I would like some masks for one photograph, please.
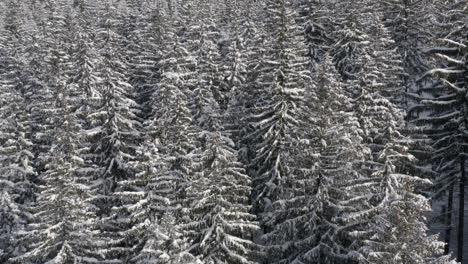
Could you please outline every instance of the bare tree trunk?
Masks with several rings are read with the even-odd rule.
[[[458,243],[457,248],[457,260],[461,263],[463,263],[463,249],[464,221],[464,197],[465,175],[465,158],[461,156],[460,166],[461,168],[459,198],[459,212],[457,242]]]
[[[452,222],[453,202],[453,194],[454,184],[451,184],[449,188],[448,195],[446,211],[445,216],[445,242],[444,255],[448,255],[450,251],[450,242],[452,227]]]

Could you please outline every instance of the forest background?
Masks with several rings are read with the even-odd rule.
[[[468,9],[467,0],[254,0],[0,0],[0,263],[40,264],[71,263],[277,264],[350,263],[401,264],[454,263],[468,263],[464,229],[467,143]]]

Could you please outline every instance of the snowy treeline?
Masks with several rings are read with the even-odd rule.
[[[62,264],[89,263],[118,264],[423,264],[453,264],[452,251],[462,263],[464,195],[468,134],[468,7],[466,0],[256,0],[0,0],[0,264]],[[445,201],[443,213],[435,218],[446,226],[440,237],[427,234],[431,199]],[[455,233],[458,238],[455,244],[446,243]]]

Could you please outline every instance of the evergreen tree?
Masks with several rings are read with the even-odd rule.
[[[171,38],[172,34],[169,31],[163,55],[158,65],[161,77],[161,79],[151,97],[150,101],[152,108],[151,116],[145,124],[147,132],[151,137],[153,144],[157,144],[159,153],[169,165],[168,175],[174,183],[172,192],[172,197],[167,198],[176,206],[187,206],[182,204],[185,196],[185,190],[190,182],[189,178],[193,172],[194,152],[196,148],[196,139],[198,130],[193,124],[192,115],[188,106],[188,85],[186,85],[186,77],[190,78],[191,72],[187,66],[190,62],[189,54],[187,50],[177,45],[176,40]]]
[[[394,41],[392,40],[388,31],[381,22],[381,15],[373,10],[373,4],[361,8],[359,2],[352,1],[344,3],[342,3],[337,10],[350,10],[346,15],[339,13],[336,15],[343,15],[340,21],[339,29],[335,32],[337,40],[334,46],[333,54],[337,69],[345,81],[356,81],[360,79],[359,72],[365,72],[373,82],[371,85],[372,89],[379,90],[380,94],[398,104],[402,103],[404,99],[404,85],[402,78],[404,74],[401,56],[393,49]],[[370,61],[373,65],[368,67],[374,69],[378,69],[371,72],[362,67]],[[352,97],[356,97],[359,92],[355,90],[350,91]]]
[[[77,45],[73,46],[71,51],[70,64],[75,66],[68,71],[67,74],[68,79],[67,81],[68,89],[76,92],[75,96],[81,98],[81,104],[79,105],[82,116],[79,116],[80,120],[84,122],[82,125],[84,129],[92,129],[96,124],[86,118],[98,108],[103,96],[101,89],[102,78],[99,74],[99,68],[102,63],[101,58],[98,53],[89,32],[90,28],[86,28],[86,20],[80,20],[81,24],[77,26],[77,32],[75,37]]]
[[[438,98],[445,93],[441,88],[441,84],[434,80],[439,78],[427,78],[430,74],[425,74],[418,81],[418,91],[410,95],[415,102],[409,113],[417,125],[415,131],[421,137],[425,138],[429,145],[434,145],[434,141],[433,132],[439,130],[437,125],[433,128],[432,122],[418,122],[419,117],[435,116],[439,111],[438,107],[428,106],[420,100]],[[444,239],[446,243],[445,250],[445,254],[449,254],[452,247],[451,243],[452,231],[454,225],[452,224],[454,212],[455,195],[455,181],[447,182],[443,179],[447,176],[453,178],[454,176],[445,175],[443,169],[439,169],[441,164],[433,159],[434,148],[430,148],[426,153],[426,162],[430,164],[435,172],[440,174],[433,177],[436,184],[433,190],[433,199],[442,199],[446,200],[446,204],[442,207],[441,214],[435,216],[433,220],[437,221],[443,218],[444,232]],[[437,28],[434,29],[435,35],[440,38],[457,39],[455,36],[460,34],[463,27],[467,12],[462,1],[450,1],[446,2],[440,2],[436,5],[437,9]],[[438,68],[441,64],[438,53],[450,56],[454,56],[457,50],[452,48],[447,48],[443,45],[440,47],[429,47],[424,50],[433,60],[432,67]],[[443,61],[442,65],[447,64]]]
[[[446,241],[450,240],[450,233],[453,192],[453,187],[457,182],[460,191],[458,224],[457,249],[457,259],[462,262],[463,228],[464,214],[463,210],[464,204],[465,177],[464,173],[465,169],[464,145],[465,139],[464,131],[465,127],[464,120],[465,110],[466,65],[467,50],[463,37],[466,33],[466,26],[457,28],[443,41],[449,46],[434,49],[441,62],[440,67],[428,71],[422,78],[426,79],[432,76],[437,82],[426,90],[421,91],[420,104],[411,109],[416,112],[420,109],[430,111],[429,115],[420,117],[414,120],[433,141],[432,145],[433,149],[432,161],[436,170],[440,175],[435,181],[436,194],[445,192],[449,193],[448,211]]]
[[[170,1],[147,1],[132,0],[128,1],[124,1],[115,14],[117,22],[117,32],[121,37],[122,52],[129,71],[129,81],[134,88],[136,95],[136,100],[141,106],[144,111],[141,115],[143,118],[147,118],[151,108],[149,100],[160,78],[158,67],[158,62],[161,58],[164,48],[163,46],[164,42],[163,38],[167,35],[165,31],[173,31],[172,20],[170,16]]]
[[[41,187],[41,192],[35,205],[31,209],[33,222],[27,226],[26,230],[18,233],[22,238],[22,245],[27,249],[25,253],[9,260],[13,263],[73,263],[77,262],[86,263],[95,263],[102,257],[99,251],[101,245],[96,238],[97,232],[97,220],[95,214],[96,208],[91,201],[96,197],[90,187],[92,180],[81,173],[81,167],[84,161],[80,155],[83,150],[81,146],[81,129],[77,122],[77,117],[73,111],[74,99],[65,92],[63,97],[57,98],[56,104],[57,110],[56,115],[60,116],[60,123],[55,129],[55,136],[56,140],[52,146],[46,170],[40,178],[44,183]]]
[[[414,163],[414,157],[408,153],[408,145],[411,141],[400,133],[403,120],[401,112],[389,101],[377,92],[372,92],[364,85],[361,95],[355,103],[356,111],[360,117],[365,117],[359,120],[363,129],[364,142],[369,146],[372,156],[362,164],[362,173],[363,177],[350,183],[346,189],[354,198],[342,204],[350,207],[352,202],[358,202],[359,205],[355,205],[356,211],[349,214],[345,219],[351,223],[357,224],[357,229],[349,234],[355,235],[356,242],[360,241],[365,244],[370,242],[372,246],[364,246],[359,250],[370,263],[382,263],[380,258],[387,254],[397,257],[387,261],[395,261],[390,263],[401,263],[405,258],[409,258],[416,263],[426,263],[439,251],[434,250],[443,246],[435,238],[425,235],[425,219],[421,215],[421,211],[428,199],[418,194],[428,183],[417,176],[410,174]],[[381,241],[374,243],[374,239],[387,239],[381,236],[390,225],[388,220],[402,217],[393,223],[393,231],[400,228],[405,230],[397,238],[396,233],[392,233],[395,245],[390,249],[385,247],[393,242]],[[407,221],[412,221],[411,225],[403,227],[401,220],[405,216]],[[415,251],[405,252],[406,248],[410,243]],[[422,237],[412,238],[407,234],[414,234]],[[448,261],[444,257],[433,261]],[[378,260],[371,260],[376,256]],[[401,189],[402,193],[397,192]]]
[[[125,190],[120,189],[119,182],[134,179],[134,169],[131,164],[134,160],[140,134],[140,123],[136,114],[137,105],[129,95],[131,87],[125,78],[119,62],[105,57],[104,61],[107,65],[103,78],[102,90],[103,98],[101,107],[89,115],[98,125],[90,131],[93,138],[97,139],[92,149],[95,165],[99,174],[95,174],[97,191],[100,195],[96,201],[96,205],[100,208],[99,214],[105,218],[103,229],[108,231],[110,251],[111,256],[123,256],[130,245],[115,232],[127,229],[126,220],[128,216],[124,206],[128,201],[117,193]]]
[[[393,47],[397,49],[399,54],[401,54],[406,74],[404,76],[406,92],[414,92],[407,89],[415,85],[415,81],[414,77],[425,72],[428,68],[427,59],[421,51],[431,40],[434,33],[429,30],[433,27],[434,15],[434,9],[435,5],[434,1],[428,0],[423,1],[401,0],[390,0],[379,2],[380,8],[384,18],[384,24],[389,30],[394,41]]]
[[[33,162],[34,156],[32,152],[33,146],[31,139],[31,117],[27,109],[26,101],[24,98],[24,86],[22,79],[21,63],[12,55],[15,48],[6,46],[0,46],[0,52],[6,55],[0,55],[0,63],[4,66],[4,70],[0,74],[0,92],[3,96],[0,100],[0,146],[0,173],[2,176],[0,178],[1,191],[0,198],[0,241],[0,261],[6,262],[10,258],[22,251],[15,246],[22,247],[14,243],[16,234],[30,221],[30,216],[26,209],[36,198],[36,192],[37,174]]]
[[[306,102],[311,112],[303,112],[304,120],[308,121],[303,133],[296,149],[286,160],[286,164],[290,164],[288,172],[287,187],[281,199],[275,203],[274,230],[268,234],[264,238],[269,246],[270,263],[357,263],[356,255],[352,247],[354,240],[346,233],[353,229],[342,220],[345,214],[353,210],[353,206],[342,206],[342,202],[352,199],[343,189],[352,181],[359,178],[358,165],[356,161],[366,158],[369,151],[363,144],[358,121],[352,112],[351,101],[344,93],[342,85],[339,81],[340,77],[334,69],[331,59],[327,57],[314,76],[316,81],[314,86],[306,90]]]
[[[346,17],[342,33],[350,38],[342,38],[337,44],[335,59],[338,69],[343,76],[354,102],[354,107],[362,132],[361,136],[371,152],[369,159],[363,161],[359,172],[363,176],[348,183],[346,190],[353,198],[341,204],[348,206],[357,201],[356,211],[348,213],[343,219],[350,225],[355,225],[354,230],[349,230],[355,241],[354,246],[361,255],[360,260],[378,264],[383,259],[373,260],[387,254],[397,257],[391,259],[387,258],[390,263],[398,263],[405,262],[405,244],[411,244],[414,249],[411,256],[411,261],[423,263],[429,261],[435,253],[435,248],[442,246],[433,238],[425,235],[425,228],[424,218],[409,218],[409,215],[418,215],[417,211],[422,209],[421,202],[428,202],[425,198],[416,194],[421,191],[421,178],[410,173],[414,163],[414,157],[407,152],[412,141],[401,133],[403,122],[403,112],[391,101],[398,102],[398,97],[389,96],[401,90],[402,84],[398,77],[401,70],[401,60],[386,46],[391,42],[385,29],[378,23],[380,14],[364,7],[361,11],[357,2],[349,2],[349,8],[357,11]],[[392,242],[384,241],[375,242],[371,240],[386,239],[381,236],[382,230],[390,226],[390,216],[379,217],[390,212],[396,213],[392,217],[399,218],[406,213],[413,229],[404,231],[407,233],[422,234],[417,240],[417,244],[409,237],[403,234],[395,238],[397,242],[391,247],[387,248]],[[388,196],[398,190],[395,184],[407,185],[408,195],[395,195],[391,203],[387,203]],[[377,39],[375,48],[369,45],[372,39]],[[393,229],[404,228],[395,221]],[[449,261],[443,258],[434,261]],[[381,248],[376,245],[380,242]],[[393,167],[389,167],[390,162]]]
[[[32,132],[32,141],[34,145],[33,152],[35,156],[34,163],[38,173],[41,173],[46,170],[47,160],[45,159],[49,154],[51,146],[54,140],[52,132],[59,117],[55,113],[57,109],[54,103],[57,97],[62,97],[63,93],[58,92],[64,88],[57,88],[57,86],[65,86],[67,82],[70,66],[70,57],[67,51],[71,48],[74,31],[74,24],[72,16],[65,16],[66,12],[64,6],[58,3],[39,7],[46,15],[40,18],[41,30],[35,34],[30,43],[27,43],[25,50],[24,59],[27,63],[25,70],[25,82],[26,98],[28,102],[28,108],[34,121]]]
[[[202,132],[203,150],[201,157],[199,172],[188,190],[188,195],[193,197],[190,212],[192,221],[185,226],[190,231],[189,235],[194,238],[193,245],[190,250],[207,263],[255,263],[259,256],[259,247],[253,243],[253,239],[259,229],[255,216],[249,213],[250,208],[248,204],[250,197],[250,179],[244,172],[242,166],[237,160],[236,152],[232,148],[234,144],[231,140],[220,132]]]
[[[121,234],[132,246],[128,254],[129,263],[198,263],[196,258],[188,252],[189,243],[186,238],[182,236],[181,228],[178,224],[173,216],[177,208],[173,207],[176,201],[171,200],[175,197],[173,187],[178,181],[170,173],[170,165],[159,152],[160,145],[158,139],[154,137],[155,135],[148,129],[146,138],[139,151],[139,157],[134,166],[138,172],[134,180],[124,181],[120,183],[126,191],[117,194],[132,202],[125,205],[126,210],[130,213],[129,223],[131,228],[123,231]]]
[[[148,138],[141,153],[149,153],[148,157],[159,165],[157,171],[152,172],[153,196],[157,201],[153,206],[153,214],[160,221],[169,213],[176,219],[170,221],[170,226],[164,227],[173,231],[171,239],[178,242],[182,253],[188,260],[192,259],[186,250],[190,242],[182,225],[190,222],[189,208],[191,204],[191,198],[186,194],[192,183],[195,172],[196,155],[198,128],[193,125],[192,115],[188,105],[190,92],[186,80],[191,78],[191,70],[188,66],[191,62],[188,51],[184,48],[177,44],[177,38],[173,37],[173,31],[169,29],[163,37],[163,44],[162,57],[158,64],[159,72],[161,79],[150,99],[152,110],[149,118],[145,123],[145,131]],[[173,254],[175,249],[171,248],[173,253],[167,253],[172,257],[167,260],[175,261],[183,255]]]
[[[140,135],[141,123],[138,117],[138,106],[134,99],[134,93],[133,88],[129,83],[126,64],[122,58],[121,37],[116,31],[118,21],[115,16],[116,8],[105,2],[104,10],[100,10],[105,20],[98,24],[96,31],[97,51],[98,64],[95,73],[99,80],[96,89],[99,95],[97,102],[87,114],[86,118],[91,126],[87,130],[87,141],[89,145],[89,153],[87,157],[87,172],[93,176],[94,182],[93,189],[98,193],[93,202],[99,209],[97,213],[101,219],[99,227],[102,233],[100,237],[106,243],[105,258],[112,259],[118,259],[121,263],[127,261],[129,252],[132,246],[121,234],[130,228],[129,223],[129,213],[125,207],[130,201],[119,193],[127,190],[119,183],[134,179],[135,170],[132,165],[135,158]]]
[[[328,51],[334,43],[334,37],[331,33],[334,29],[333,19],[332,15],[333,5],[332,1],[309,0],[297,0],[295,5],[299,16],[298,22],[302,25],[308,49],[308,55],[310,58],[312,67],[316,66],[318,62],[320,62],[324,60]]]
[[[456,263],[447,256],[440,257],[443,252],[443,243],[438,241],[436,236],[428,236],[425,222],[424,211],[430,210],[427,198],[415,192],[423,185],[430,184],[430,181],[413,176],[398,172],[398,168],[405,167],[404,163],[413,158],[401,145],[389,143],[381,153],[379,161],[384,165],[373,173],[372,177],[378,180],[373,200],[378,201],[366,214],[371,215],[370,224],[365,232],[371,235],[364,241],[364,245],[360,250],[366,263]]]
[[[112,194],[120,180],[126,180],[132,177],[134,173],[130,165],[135,153],[141,125],[137,116],[138,106],[133,99],[133,87],[128,83],[127,68],[121,57],[121,51],[116,44],[113,48],[109,45],[119,43],[120,37],[115,31],[115,20],[113,16],[114,9],[107,4],[104,13],[105,19],[97,30],[96,40],[106,44],[98,50],[99,63],[96,74],[99,81],[95,91],[100,95],[101,99],[98,106],[87,116],[93,124],[88,133],[93,144],[92,149],[94,155],[93,160],[100,170],[96,175],[97,184],[103,203],[98,205],[106,215],[114,205],[106,199],[113,199]],[[107,201],[111,203],[106,205]]]
[[[241,47],[239,47],[241,43],[240,39],[234,41],[229,48],[229,55],[228,53],[229,62],[224,64],[226,77],[225,82],[227,84],[229,92],[227,96],[228,101],[227,104],[227,108],[223,115],[224,120],[222,125],[231,133],[231,139],[235,142],[236,146],[239,151],[239,160],[243,162],[248,159],[244,153],[245,148],[240,148],[243,135],[247,134],[247,121],[243,115],[248,113],[248,104],[253,102],[249,96],[249,90],[246,84],[247,72],[247,59]]]
[[[175,220],[171,213],[167,213],[161,220],[161,224],[157,225],[148,221],[145,223],[148,227],[147,232],[149,239],[140,253],[135,259],[137,263],[186,264],[202,264],[203,262],[185,250],[187,242],[182,236],[182,234],[175,224]]]
[[[259,96],[255,106],[256,112],[250,117],[250,124],[254,127],[254,131],[249,135],[249,140],[255,144],[256,153],[251,165],[254,189],[253,190],[253,198],[256,213],[262,214],[267,211],[270,204],[277,200],[287,177],[288,177],[283,159],[289,155],[289,148],[296,139],[296,128],[300,126],[299,114],[302,109],[302,97],[310,79],[310,73],[306,70],[305,49],[298,27],[294,23],[295,13],[291,11],[288,1],[268,1],[265,29],[270,33],[266,40],[267,45],[265,54],[260,53],[256,55],[260,62],[256,69],[257,77],[250,89],[259,89],[254,92]],[[269,216],[266,214],[261,217],[262,224],[266,224],[267,220],[263,218]]]
[[[132,201],[127,206],[131,216],[130,221],[132,228],[124,233],[124,237],[133,239],[134,243],[131,254],[131,261],[138,263],[145,263],[149,261],[156,263],[196,263],[200,261],[188,252],[189,242],[180,224],[188,222],[188,217],[182,218],[182,210],[187,207],[186,189],[190,186],[191,176],[193,172],[193,160],[192,153],[195,149],[196,129],[192,124],[192,117],[188,105],[188,87],[185,83],[186,79],[188,53],[186,49],[177,46],[172,21],[165,17],[167,26],[160,36],[158,43],[161,48],[158,52],[157,73],[159,79],[148,99],[146,107],[150,111],[144,124],[144,133],[145,137],[138,149],[139,157],[134,166],[138,172],[135,180],[120,183],[134,190],[122,194]],[[163,25],[154,25],[156,29]]]
[[[190,106],[193,112],[194,121],[196,125],[205,130],[211,131],[216,128],[215,120],[219,120],[219,116],[221,113],[221,107],[225,107],[225,93],[222,92],[222,75],[220,63],[221,58],[215,42],[217,33],[212,31],[209,24],[201,24],[193,32],[198,43],[189,43],[195,46],[189,47],[191,51],[195,47],[194,55],[197,59],[197,66],[196,71],[197,78],[194,82],[193,93],[193,97],[190,103]]]
[[[26,1],[0,0],[0,262],[24,264],[50,263],[181,264],[222,263],[453,263],[448,256],[441,257],[443,244],[427,232],[428,196],[447,199],[443,212],[446,243],[457,233],[458,260],[463,261],[465,165],[465,111],[467,11],[466,0],[434,1],[430,0],[334,1],[306,0],[126,0],[116,1],[68,0]],[[418,150],[405,132],[418,132]],[[456,216],[458,232],[452,232],[454,207],[459,209]],[[428,47],[433,38],[441,38],[441,47]],[[411,124],[405,124],[405,107],[410,107]],[[456,247],[446,244],[446,255]]]
[[[124,180],[132,177],[133,172],[129,162],[133,159],[139,135],[139,129],[141,125],[136,116],[136,110],[137,104],[132,100],[131,93],[131,87],[126,81],[123,65],[118,61],[112,59],[109,53],[104,60],[105,69],[102,76],[103,80],[100,92],[103,94],[102,105],[89,115],[98,125],[92,129],[91,134],[100,139],[95,145],[93,150],[96,155],[95,162],[101,169],[99,176],[99,188],[101,193],[105,195],[109,195],[115,190],[116,184],[119,180]],[[103,205],[104,212],[113,206],[111,205]]]
[[[258,55],[263,52],[263,45],[264,37],[261,32],[260,15],[260,2],[246,1],[242,6],[241,13],[246,14],[238,20],[241,26],[240,33],[231,42],[227,49],[224,62],[225,84],[229,93],[226,112],[223,115],[225,119],[224,124],[225,128],[230,132],[231,139],[235,141],[238,151],[239,160],[248,168],[251,161],[255,154],[254,142],[254,138],[249,138],[247,135],[251,134],[253,130],[248,117],[255,113],[254,107],[257,102],[253,99],[259,99],[259,93],[261,89],[256,89],[257,86],[256,79],[258,75]],[[250,168],[247,173],[251,176]]]

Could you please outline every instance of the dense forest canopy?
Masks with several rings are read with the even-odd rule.
[[[0,263],[13,264],[315,264],[445,264],[464,263],[464,210],[468,145],[468,0],[101,0],[0,0]],[[429,233],[430,223],[443,227]]]

